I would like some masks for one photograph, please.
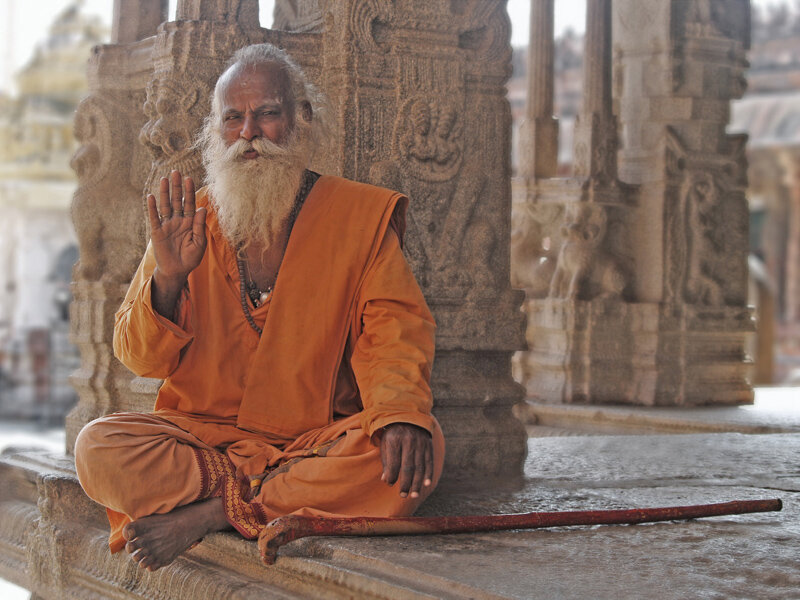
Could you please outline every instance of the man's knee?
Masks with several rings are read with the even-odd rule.
[[[74,449],[76,470],[79,480],[84,488],[90,487],[95,474],[108,471],[105,464],[108,458],[107,450],[109,446],[108,437],[111,433],[111,429],[105,419],[101,417],[85,425],[77,436]]]

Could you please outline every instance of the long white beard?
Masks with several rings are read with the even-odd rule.
[[[270,247],[291,211],[302,180],[303,171],[307,166],[311,157],[310,128],[306,123],[298,122],[289,137],[285,146],[278,145],[264,138],[256,138],[249,142],[241,138],[226,148],[223,138],[215,131],[205,130],[201,141],[210,194],[210,203],[214,206],[223,234],[235,248],[244,248],[254,243]],[[244,153],[255,148],[259,155],[256,159],[243,159]]]

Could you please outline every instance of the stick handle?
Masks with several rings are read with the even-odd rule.
[[[293,540],[309,536],[361,536],[465,533],[487,531],[540,528],[577,525],[626,524],[691,519],[704,517],[761,512],[780,511],[782,507],[781,499],[734,501],[714,504],[620,510],[541,512],[505,515],[491,515],[387,518],[359,517],[327,518],[289,515],[277,518],[269,523],[259,536],[259,547],[264,564],[273,564],[279,547]]]

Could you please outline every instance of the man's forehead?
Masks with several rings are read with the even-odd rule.
[[[280,64],[267,62],[255,65],[234,65],[225,72],[220,78],[221,90],[223,97],[231,93],[247,90],[253,90],[263,94],[265,100],[280,103],[289,98],[291,94],[291,89],[288,75]]]

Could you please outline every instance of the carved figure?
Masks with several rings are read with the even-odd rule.
[[[143,110],[148,120],[140,131],[139,140],[149,149],[153,156],[153,164],[145,186],[145,193],[155,193],[159,178],[175,169],[198,180],[202,180],[203,174],[200,157],[193,147],[193,133],[200,125],[207,106],[207,102],[201,101],[209,96],[210,92],[209,86],[197,81],[177,74],[171,69],[153,77],[147,87],[147,95]]]
[[[431,128],[431,112],[429,104],[422,100],[415,100],[411,106],[409,120],[411,127],[401,140],[401,151],[408,158],[412,158],[421,161],[427,161],[433,159],[435,150],[433,142],[430,138]]]
[[[686,229],[689,240],[687,273],[685,285],[687,301],[708,305],[720,305],[724,303],[721,285],[718,281],[711,262],[723,249],[722,242],[719,238],[721,229],[718,217],[718,208],[720,201],[719,189],[711,173],[705,171],[687,172],[682,191],[682,204],[685,208],[686,216]]]
[[[418,178],[428,181],[447,181],[455,176],[460,166],[462,157],[462,138],[460,109],[455,103],[427,97],[417,97],[406,104],[401,110],[396,122],[396,152],[412,173]]]
[[[534,208],[527,206],[512,211],[511,254],[511,279],[512,287],[525,289],[528,298],[547,298],[557,259],[557,250],[559,243],[545,232],[555,229],[554,223],[560,218],[562,212],[559,207],[551,205],[544,207],[540,205]]]
[[[603,298],[619,297],[625,288],[625,278],[613,259],[601,246],[605,237],[607,226],[607,214],[603,207],[593,203],[579,202],[567,206],[564,224],[561,231],[564,240],[561,246],[555,271],[551,282],[549,296],[554,298],[591,300],[598,297]]]

